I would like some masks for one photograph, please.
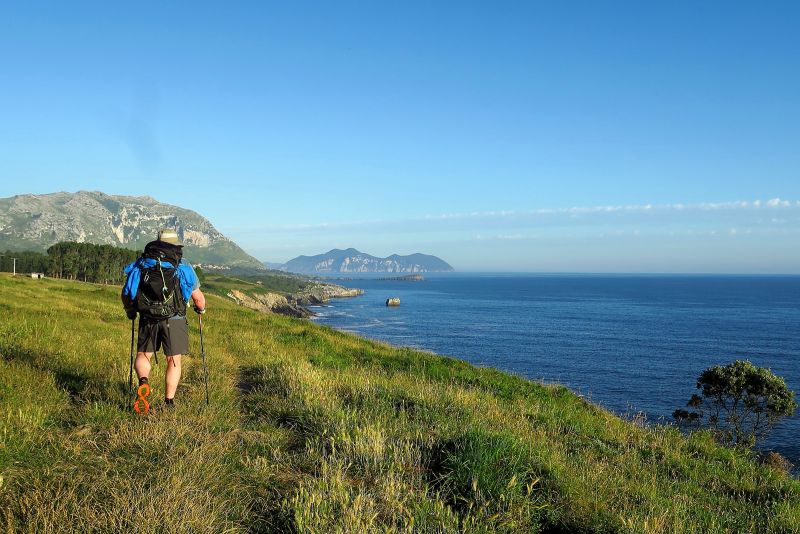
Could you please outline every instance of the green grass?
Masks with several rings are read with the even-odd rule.
[[[186,358],[176,412],[162,412],[162,401],[154,400],[155,413],[143,418],[130,413],[127,388],[130,328],[118,303],[118,288],[51,280],[2,277],[0,281],[0,523],[7,531],[342,532],[800,532],[800,482],[756,463],[744,452],[720,448],[703,432],[686,438],[670,427],[640,428],[584,401],[563,387],[543,385],[490,369],[477,368],[457,360],[371,342],[299,320],[250,311],[211,294],[205,321],[212,405],[205,408],[196,323],[191,334],[194,354]],[[151,378],[157,400],[163,392],[163,359]]]

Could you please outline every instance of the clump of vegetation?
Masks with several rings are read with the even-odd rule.
[[[130,413],[127,387],[130,326],[118,304],[118,288],[58,280],[35,281],[0,275],[0,522],[7,531],[127,531],[384,532],[800,532],[800,481],[758,462],[750,451],[720,447],[708,431],[685,436],[673,427],[638,427],[582,400],[564,387],[542,385],[491,369],[477,368],[458,360],[369,341],[300,320],[254,312],[210,294],[204,323],[212,405],[205,407],[196,326],[174,412],[164,412],[158,400],[163,364],[154,368],[154,413],[144,418]]]
[[[5,272],[13,272],[15,269],[17,273],[28,273],[35,272],[44,273],[48,271],[50,265],[48,256],[39,252],[31,251],[15,251],[7,250],[0,255],[0,271]]]
[[[49,247],[46,254],[33,251],[6,251],[0,258],[0,271],[9,272],[15,269],[17,273],[28,273],[35,272],[44,273],[52,277],[88,282],[109,284],[120,283],[124,280],[123,267],[139,257],[139,252],[115,246],[73,242],[60,242]]]
[[[694,394],[686,405],[693,410],[678,409],[672,415],[680,424],[690,426],[707,426],[720,442],[727,445],[751,448],[766,436],[782,418],[791,416],[797,407],[794,394],[782,378],[775,375],[768,369],[758,367],[745,360],[738,360],[725,366],[714,366],[703,371],[696,382],[701,395]]]
[[[139,257],[139,252],[124,248],[107,245],[99,245],[90,243],[60,242],[48,248],[47,252],[49,260],[49,273],[54,277],[102,283],[120,283],[124,280],[123,267]]]
[[[790,474],[793,467],[793,464],[785,457],[775,451],[769,451],[762,457],[762,461],[765,465],[782,473],[786,474]]]

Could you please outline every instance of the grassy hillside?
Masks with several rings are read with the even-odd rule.
[[[162,412],[162,401],[154,401],[155,413],[142,418],[129,412],[127,387],[130,328],[117,301],[118,288],[71,282],[0,277],[0,526],[12,531],[201,532],[243,531],[356,532],[410,531],[419,532],[800,532],[800,482],[752,462],[745,455],[715,446],[706,434],[687,439],[672,429],[644,429],[588,404],[563,387],[547,387],[489,369],[480,369],[452,359],[371,342],[298,320],[252,312],[214,296],[209,297],[206,346],[211,378],[211,406],[205,408],[196,327],[192,333],[193,356],[187,359],[176,412]],[[157,400],[163,392],[164,359],[151,376]]]
[[[274,274],[266,273],[260,276],[249,276],[239,277],[215,274],[207,274],[203,283],[203,292],[223,296],[233,290],[238,290],[250,296],[266,292],[272,292],[286,295],[300,291],[308,284],[308,279],[292,275]]]

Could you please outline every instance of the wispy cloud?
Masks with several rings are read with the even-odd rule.
[[[629,205],[613,205],[582,207],[552,208],[542,208],[531,210],[518,211],[512,210],[442,214],[424,216],[425,220],[468,218],[492,218],[513,217],[523,215],[544,215],[600,213],[637,212],[674,211],[712,211],[735,210],[749,210],[765,208],[800,208],[800,201],[791,201],[777,198],[766,200],[740,201],[716,203],[712,202],[692,204],[669,204],[657,205],[651,204]]]
[[[691,218],[691,214],[714,213],[729,213],[733,215],[744,212],[769,214],[771,223],[786,222],[774,216],[781,212],[800,212],[800,202],[775,198],[766,200],[762,200],[684,204],[658,204],[579,206],[560,208],[541,208],[529,210],[511,210],[460,212],[451,213],[431,214],[415,217],[391,219],[376,219],[305,224],[270,225],[257,228],[239,229],[241,231],[294,233],[336,231],[363,227],[376,228],[391,226],[396,229],[428,223],[456,223],[460,221],[489,222],[515,221],[520,223],[545,222],[562,217],[573,218],[608,215],[642,215],[665,216],[673,215],[675,220],[679,222],[682,218]],[[516,234],[508,234],[505,239],[513,239]]]
[[[511,241],[519,241],[529,239],[532,237],[528,236],[518,233],[515,234],[509,234],[485,235],[479,234],[475,235],[474,239],[479,241],[486,240]]]

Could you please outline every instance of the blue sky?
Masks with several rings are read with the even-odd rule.
[[[537,2],[269,3],[184,4],[34,3],[0,5],[0,196],[83,189],[143,196],[197,210],[258,258],[275,262],[349,245],[374,254],[425,252],[439,255],[461,270],[666,272],[800,272],[800,5],[794,2],[727,2]]]

